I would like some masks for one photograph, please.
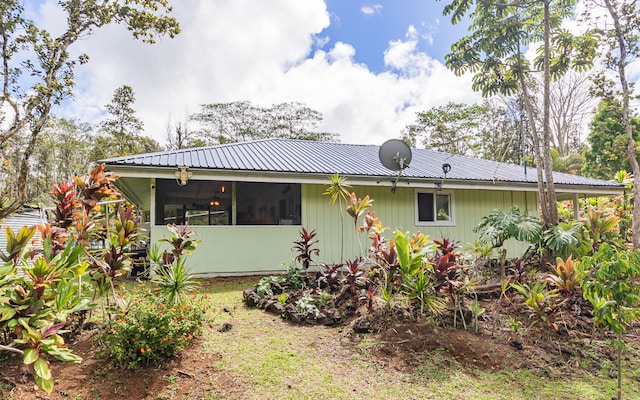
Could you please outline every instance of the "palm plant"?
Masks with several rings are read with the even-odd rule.
[[[330,204],[333,205],[341,199],[346,206],[350,194],[348,190],[351,186],[346,183],[346,178],[341,176],[337,173],[329,177],[330,183],[323,194],[330,196]],[[341,234],[340,262],[344,261],[344,217],[341,211],[340,213]]]

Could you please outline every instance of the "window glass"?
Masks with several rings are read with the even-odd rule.
[[[441,193],[417,192],[417,222],[425,222],[429,223],[438,222],[452,222],[451,195],[452,194]]]
[[[438,221],[450,221],[450,212],[449,195],[445,194],[438,194],[434,197],[436,197],[436,216]]]
[[[237,210],[236,217],[237,225],[301,225],[300,194],[300,184],[259,183],[251,182],[236,182],[236,204]]]
[[[434,222],[434,208],[433,193],[418,193],[418,220],[424,222]]]
[[[156,184],[156,225],[165,225],[170,223],[196,225],[231,225],[231,209],[232,203],[231,182],[225,181],[201,181],[191,180],[184,186],[180,186],[175,180],[167,179],[157,179]]]

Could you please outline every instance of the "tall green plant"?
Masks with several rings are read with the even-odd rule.
[[[346,177],[341,176],[337,173],[329,177],[330,184],[322,194],[330,196],[330,204],[334,206],[336,202],[344,202],[346,207],[350,194],[348,189],[352,187],[346,182]],[[341,232],[340,262],[344,261],[344,217],[342,211],[340,213]]]
[[[187,294],[196,289],[196,283],[194,277],[186,263],[186,257],[190,256],[200,242],[201,241],[193,238],[196,232],[192,230],[186,225],[178,226],[173,224],[166,226],[171,233],[169,237],[164,237],[158,241],[168,243],[171,247],[169,252],[165,251],[162,256],[158,256],[157,247],[154,248],[154,253],[152,259],[154,262],[155,275],[152,280],[159,285],[160,291],[160,295],[170,304],[183,302]]]
[[[584,296],[593,306],[594,321],[596,326],[613,331],[616,335],[617,360],[618,398],[621,398],[622,388],[622,370],[621,359],[624,346],[623,335],[629,325],[640,317],[640,310],[637,306],[640,302],[640,286],[635,283],[640,277],[640,251],[621,251],[604,242],[592,257],[586,257],[581,260],[582,268],[591,275],[582,285]]]

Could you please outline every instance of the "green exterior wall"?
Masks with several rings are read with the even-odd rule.
[[[415,222],[415,188],[401,187],[393,194],[388,186],[356,186],[351,189],[360,197],[370,195],[374,200],[373,211],[389,229],[385,235],[389,239],[397,229],[413,233],[419,231],[437,240],[444,236],[460,242],[463,247],[477,239],[472,230],[481,218],[496,208],[510,209],[515,204],[532,215],[537,215],[536,192],[476,190],[452,190],[455,226],[417,226]],[[291,250],[293,243],[298,237],[299,226],[194,226],[197,236],[202,242],[189,261],[194,272],[200,274],[241,274],[264,273],[283,269],[282,262],[287,262],[295,255]],[[318,231],[320,254],[318,261],[328,263],[338,262],[340,258],[341,226],[339,211],[345,206],[330,205],[328,196],[322,195],[327,185],[302,184],[302,219],[304,228]],[[344,215],[345,249],[345,260],[360,255],[358,235],[364,250],[371,244],[364,233],[356,235],[353,220],[345,211]],[[525,247],[515,241],[507,244],[508,257],[516,257],[521,255]],[[151,237],[153,242],[168,234],[166,227],[151,227]]]
[[[458,241],[463,248],[477,240],[477,236],[472,230],[492,209],[501,208],[507,210],[516,204],[523,212],[527,211],[531,215],[537,215],[536,192],[495,191],[483,190],[457,190],[447,191],[453,194],[453,207],[455,222],[454,226],[416,225],[415,196],[416,188],[399,187],[393,194],[389,187],[373,186],[351,188],[360,197],[367,195],[374,199],[373,209],[375,214],[388,229],[383,236],[391,238],[396,230],[408,231],[412,233],[421,232],[436,241],[444,237]],[[338,205],[330,206],[328,196],[322,196],[325,185],[303,185],[303,218],[305,229],[317,229],[321,254],[321,261],[327,263],[337,262],[340,258],[340,218]],[[358,234],[365,252],[371,243],[364,233],[356,234],[353,219],[345,213],[345,258],[350,259],[360,254],[358,239]],[[521,256],[526,247],[514,240],[505,242],[509,257]]]

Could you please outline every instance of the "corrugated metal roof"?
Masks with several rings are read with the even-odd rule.
[[[219,170],[319,174],[324,175],[336,173],[347,176],[363,176],[384,177],[395,176],[396,172],[386,169],[378,160],[379,145],[361,145],[280,139],[265,139],[254,141],[136,155],[101,160],[110,166],[169,167],[186,166],[190,168]],[[485,160],[421,149],[412,149],[412,160],[410,166],[403,171],[402,175],[407,178],[426,179],[439,179],[445,176],[441,167],[446,162],[452,167],[446,179],[466,181],[490,182],[537,183],[535,168],[529,168],[526,177],[522,166]],[[595,186],[606,187],[618,187],[618,183],[555,172],[554,177],[555,184]]]

